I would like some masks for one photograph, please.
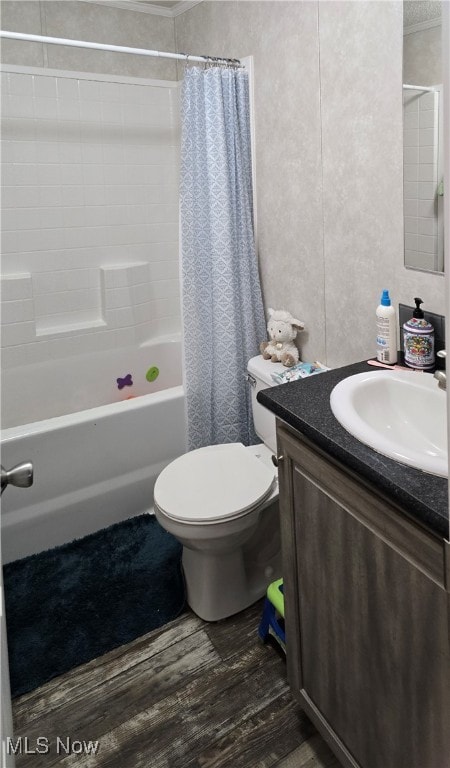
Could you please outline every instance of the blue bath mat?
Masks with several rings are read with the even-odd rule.
[[[181,565],[181,545],[161,527],[153,516],[141,515],[65,545],[4,565],[4,580],[12,697],[26,693],[70,669],[95,658],[164,624],[178,616],[185,608],[185,596]]]

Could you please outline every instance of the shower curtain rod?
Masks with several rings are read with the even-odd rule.
[[[237,68],[241,66],[240,60],[205,56],[198,56],[182,53],[163,52],[145,49],[128,47],[68,39],[51,37],[46,36],[0,30],[0,38],[19,40],[49,44],[61,45],[121,53],[154,57],[169,58],[180,60],[214,64],[223,64]]]
[[[436,89],[432,87],[427,87],[412,85],[407,84],[403,84],[403,89],[409,89],[422,91],[427,92],[436,92]]]

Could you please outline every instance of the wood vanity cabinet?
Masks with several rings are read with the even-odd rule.
[[[292,692],[342,763],[353,768],[450,768],[449,544],[423,529],[390,501],[300,435],[278,422],[277,432],[279,461],[280,504],[283,552],[288,674]]]

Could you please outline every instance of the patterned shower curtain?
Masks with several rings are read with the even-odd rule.
[[[248,76],[245,71],[221,67],[201,68],[195,67],[186,70],[182,86],[181,101],[182,130],[180,194],[181,198],[181,263],[185,377],[189,450],[218,443],[241,442],[247,445],[257,441],[252,424],[250,387],[245,378],[247,361],[258,352],[259,342],[267,338],[257,260],[254,242]]]

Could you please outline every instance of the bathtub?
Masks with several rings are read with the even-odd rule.
[[[2,431],[2,464],[7,469],[22,461],[31,461],[34,466],[34,485],[25,489],[8,487],[2,497],[2,549],[3,563],[59,545],[136,515],[153,510],[153,487],[159,473],[167,464],[186,451],[184,394],[182,383],[180,338],[168,338],[155,341],[132,350],[109,351],[38,366],[27,366],[4,372],[2,422],[11,425]],[[117,378],[124,379],[130,373],[134,384],[118,389]]]

